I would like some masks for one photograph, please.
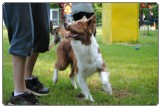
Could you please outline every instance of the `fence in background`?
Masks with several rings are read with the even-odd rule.
[[[50,19],[53,23],[53,27],[55,27],[59,25],[63,25],[64,23],[65,18],[64,17],[61,13],[62,9],[60,8],[58,9],[50,9]],[[98,14],[96,14],[98,12],[95,12],[97,18],[97,27],[101,27],[102,25],[102,13],[101,15],[102,12]],[[94,10],[97,11],[102,11],[102,9],[97,9],[99,10]],[[72,19],[73,21],[73,18]]]

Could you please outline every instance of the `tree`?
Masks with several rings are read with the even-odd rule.
[[[102,22],[102,3],[93,3],[93,5],[94,11],[96,15],[97,23],[101,24]],[[98,24],[98,26],[99,26],[99,25]]]
[[[50,3],[50,8],[60,8],[58,3]]]

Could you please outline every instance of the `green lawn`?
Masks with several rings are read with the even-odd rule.
[[[105,93],[101,91],[101,83],[98,74],[91,76],[87,81],[89,87],[92,95],[95,101],[94,103],[87,101],[77,99],[76,96],[79,94],[80,90],[79,88],[76,90],[73,89],[70,83],[69,77],[70,69],[68,68],[67,70],[59,72],[59,80],[57,84],[53,84],[52,79],[54,65],[56,58],[56,46],[50,51],[40,55],[37,61],[34,71],[34,75],[37,75],[42,82],[48,87],[50,88],[50,95],[43,97],[38,97],[39,102],[43,105],[157,105],[158,103],[158,31],[152,31],[150,32],[152,36],[143,35],[143,31],[140,31],[139,41],[138,45],[141,49],[137,50],[135,48],[137,44],[131,45],[124,45],[120,44],[106,45],[101,42],[101,32],[98,28],[97,39],[104,59],[110,72],[110,81],[112,85],[113,91],[113,96],[110,96]],[[6,28],[3,31],[3,89],[3,104],[7,104],[13,90],[12,66],[11,59],[11,55],[8,54],[9,45],[7,35]]]

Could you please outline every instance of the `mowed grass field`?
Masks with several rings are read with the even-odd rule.
[[[159,75],[158,66],[158,31],[150,31],[152,36],[143,35],[143,31],[140,31],[139,40],[138,44],[118,44],[109,45],[101,43],[102,38],[101,29],[98,29],[96,38],[98,42],[105,62],[106,62],[108,69],[110,73],[110,83],[112,84],[113,94],[111,97],[102,91],[101,84],[98,73],[94,75],[87,79],[87,83],[95,102],[92,102],[78,99],[76,96],[81,92],[79,88],[75,90],[72,87],[69,80],[70,66],[64,71],[59,71],[59,79],[57,84],[53,84],[52,79],[53,72],[54,68],[54,64],[56,60],[56,50],[57,46],[50,51],[42,54],[40,54],[35,66],[34,71],[34,75],[38,76],[40,80],[46,86],[50,88],[50,95],[42,97],[37,97],[39,101],[42,105],[107,105],[156,105],[159,103],[158,100],[158,73]],[[3,79],[2,84],[3,93],[2,91],[3,104],[7,104],[13,90],[12,64],[12,59],[10,54],[8,54],[9,44],[6,29],[3,29],[3,73],[2,77]],[[139,50],[135,49],[137,45],[139,46]]]

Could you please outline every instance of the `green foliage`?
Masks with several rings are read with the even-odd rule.
[[[102,8],[102,3],[93,3],[94,10],[95,9]]]
[[[58,3],[50,3],[50,8],[60,8]]]
[[[154,5],[156,6],[152,8],[153,16],[154,18],[158,18],[158,5]]]
[[[158,18],[158,4],[153,3],[151,4],[152,8],[151,10],[153,13],[153,18]],[[139,4],[139,9],[143,11],[141,12],[144,13],[147,19],[149,16],[149,10],[150,12],[149,8],[141,8]]]
[[[94,11],[96,15],[97,23],[101,23],[100,24],[102,23],[102,3],[93,3],[93,5]],[[100,26],[101,26],[102,25],[100,25]]]

